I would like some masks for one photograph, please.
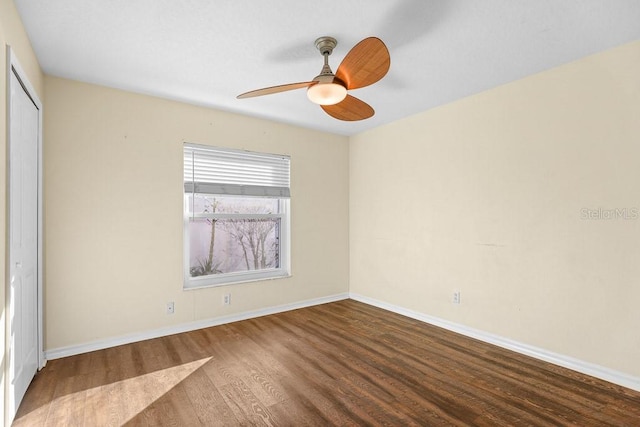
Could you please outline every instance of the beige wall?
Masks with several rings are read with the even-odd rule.
[[[640,219],[584,220],[582,209],[640,209],[640,42],[635,42],[480,94],[353,137],[350,142],[350,291],[358,294],[636,376],[640,375],[640,312],[638,304],[640,300]],[[452,305],[453,290],[461,291],[462,304]]]
[[[3,261],[0,265],[0,276],[2,283],[0,287],[0,305],[2,312],[0,316],[0,354],[2,358],[0,362],[0,404],[0,420],[5,420],[5,380],[8,374],[7,365],[10,349],[6,340],[8,324],[5,313],[6,303],[6,292],[8,284],[6,267],[7,259],[7,236],[6,232],[7,186],[6,176],[7,157],[7,120],[6,101],[7,97],[6,74],[7,67],[6,56],[6,45],[10,46],[38,96],[42,102],[43,90],[43,75],[14,4],[12,0],[0,0],[0,66],[2,78],[0,85],[0,188],[3,188],[3,197],[0,197],[0,223],[5,225],[0,228],[0,249]]]
[[[45,109],[46,253],[46,349],[50,350],[150,330],[348,292],[348,138],[160,99],[47,76]],[[182,149],[184,141],[290,155],[292,160],[292,278],[189,291],[182,290]],[[232,292],[232,305],[222,306],[222,292]],[[164,314],[167,301],[175,301],[175,315]]]

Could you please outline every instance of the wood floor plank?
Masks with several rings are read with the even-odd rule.
[[[194,412],[202,425],[209,426],[218,426],[231,425],[238,422],[228,406],[218,388],[203,369],[199,369],[190,376],[189,380],[183,383],[188,397]]]
[[[57,426],[61,425],[76,426],[81,426],[84,422],[84,414],[87,409],[86,402],[86,385],[88,381],[87,374],[81,374],[63,378],[56,382],[53,399],[59,403],[51,407],[44,424],[46,426]]]
[[[405,317],[351,300],[345,300],[79,355],[51,361],[34,379],[18,412],[14,426],[47,425],[108,426],[210,426],[259,425],[282,426],[370,425],[435,426],[640,426],[640,393]]]

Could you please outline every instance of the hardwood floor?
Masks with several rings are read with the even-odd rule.
[[[272,425],[278,426],[333,425],[404,425],[553,426],[640,426],[640,393],[351,300],[342,301],[117,347],[52,361],[34,379],[19,410],[14,426],[83,426],[150,425],[195,426]]]

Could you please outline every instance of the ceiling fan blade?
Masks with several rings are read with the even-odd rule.
[[[342,101],[333,105],[321,105],[321,108],[329,115],[337,119],[345,121],[356,121],[366,119],[372,117],[374,114],[374,109],[363,101],[348,94],[347,97]]]
[[[351,49],[342,62],[335,73],[338,78],[345,82],[348,90],[355,89],[370,85],[378,81],[385,76],[390,67],[390,57],[389,52],[385,44],[379,39],[375,37],[370,37],[363,40]]]
[[[316,83],[318,83],[314,81],[308,82],[303,82],[287,84],[269,87],[255,90],[243,93],[237,96],[237,99],[241,99],[260,96],[266,95],[273,94],[286,91],[304,88]]]

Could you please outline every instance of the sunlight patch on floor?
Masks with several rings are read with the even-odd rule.
[[[210,357],[119,381],[63,395],[53,400],[50,405],[46,405],[34,410],[17,420],[18,425],[29,425],[33,422],[46,420],[47,424],[55,425],[59,422],[66,423],[72,420],[76,423],[82,425],[98,425],[94,422],[102,423],[106,421],[107,425],[122,425],[134,418],[200,368],[209,361]],[[56,411],[56,408],[67,408],[62,412]]]

